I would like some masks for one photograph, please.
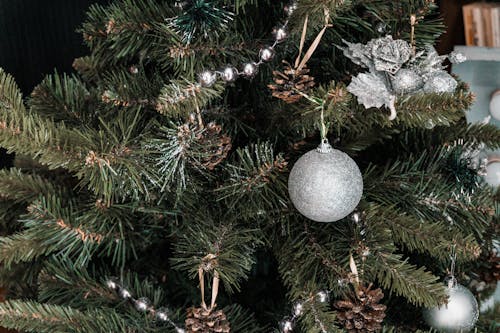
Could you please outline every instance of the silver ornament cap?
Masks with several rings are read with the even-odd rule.
[[[319,222],[332,222],[340,220],[350,214],[356,207],[361,199],[363,191],[363,178],[358,166],[348,155],[338,150],[334,149],[325,141],[320,147],[305,154],[296,162],[291,171],[288,181],[288,189],[291,200],[297,210],[303,215],[312,220]]]
[[[468,332],[474,328],[479,316],[479,310],[477,301],[472,293],[465,287],[459,284],[450,284],[447,289],[448,297],[448,303],[441,306],[422,310],[424,319],[428,325],[437,330],[445,333]]]

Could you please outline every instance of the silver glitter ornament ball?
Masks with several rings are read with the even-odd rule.
[[[419,89],[423,87],[424,83],[423,79],[415,70],[411,69],[400,69],[395,75],[391,77],[391,84],[394,91],[398,94],[406,94],[414,92]]]
[[[479,316],[478,304],[473,294],[465,287],[459,284],[455,284],[448,288],[447,291],[449,298],[448,303],[439,307],[424,309],[423,314],[426,323],[433,328],[439,331],[447,333],[468,332],[474,328]]]
[[[425,92],[430,93],[450,93],[454,92],[457,86],[457,82],[451,75],[444,71],[440,70],[433,73],[427,80],[423,88]]]
[[[332,222],[340,220],[350,214],[357,207],[363,192],[363,178],[358,166],[348,155],[338,150],[334,149],[325,141],[318,149],[310,151],[302,156],[295,164],[292,169],[288,181],[288,188],[291,200],[298,211],[309,219],[319,222]]]

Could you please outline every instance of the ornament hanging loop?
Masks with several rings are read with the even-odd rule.
[[[453,244],[451,251],[450,258],[451,262],[450,267],[450,272],[449,276],[447,280],[448,288],[453,288],[457,285],[457,281],[455,277],[455,272],[457,255],[456,252],[456,244]]]
[[[205,302],[205,281],[204,276],[207,269],[206,265],[204,263],[205,261],[212,262],[216,261],[216,256],[212,254],[209,254],[203,258],[203,261],[198,270],[198,274],[200,286],[201,294],[201,305],[204,310],[211,311],[216,307],[216,299],[218,295],[219,286],[220,282],[220,276],[218,272],[214,268],[214,275],[212,283],[212,291],[210,307],[207,306]]]

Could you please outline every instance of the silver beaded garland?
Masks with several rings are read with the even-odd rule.
[[[292,312],[295,317],[298,317],[302,315],[304,311],[304,307],[302,302],[299,301],[295,303],[293,307]]]
[[[162,321],[168,321],[169,319],[169,310],[166,308],[160,308],[155,312],[155,316],[157,320]]]
[[[275,53],[274,49],[270,47],[263,48],[260,52],[259,56],[262,61],[266,62],[270,61],[274,58],[275,54]]]
[[[288,187],[291,200],[297,210],[309,219],[319,222],[332,222],[340,220],[350,214],[357,207],[363,192],[363,178],[358,166],[348,155],[338,150],[334,149],[325,141],[318,149],[310,151],[304,155],[296,162],[291,171],[288,182]]]
[[[148,310],[151,305],[151,301],[148,298],[144,297],[138,298],[140,299],[135,300],[135,307],[138,311],[143,312],[149,311]]]
[[[222,70],[221,75],[222,79],[226,82],[233,82],[239,77],[238,72],[236,68],[229,66]]]
[[[113,290],[117,290],[119,287],[118,279],[116,278],[111,278],[106,281],[106,283],[107,287]]]
[[[252,63],[246,63],[243,68],[243,73],[247,78],[251,78],[255,77],[256,74],[257,76],[258,71],[258,67],[256,63],[254,62],[250,62]]]
[[[294,323],[292,319],[290,318],[286,318],[282,320],[279,323],[280,332],[283,333],[290,333],[293,331],[294,327]]]
[[[121,298],[126,299],[130,299],[132,296],[130,292],[126,289],[124,288],[120,288],[119,290],[119,294]]]
[[[396,94],[406,94],[414,92],[423,87],[424,83],[422,76],[413,69],[400,69],[396,74],[391,77],[391,84],[393,89]]]
[[[214,85],[216,83],[217,77],[216,73],[214,71],[206,70],[199,74],[199,80],[200,84],[204,87],[210,87]]]
[[[479,316],[479,310],[477,301],[472,293],[464,286],[455,283],[447,288],[448,299],[448,303],[441,306],[423,310],[423,316],[428,325],[442,332],[448,333],[463,332],[469,332],[474,328]]]
[[[284,41],[288,36],[288,34],[287,30],[285,26],[281,26],[273,29],[273,35],[275,39],[276,42],[280,43]]]

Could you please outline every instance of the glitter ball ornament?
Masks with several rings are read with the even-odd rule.
[[[441,306],[423,310],[424,318],[428,325],[439,331],[447,333],[468,332],[473,329],[478,319],[479,313],[478,304],[472,293],[465,287],[456,283],[450,283],[450,284],[447,290],[448,296],[448,303]]]
[[[222,70],[221,76],[224,81],[227,82],[234,82],[238,77],[238,72],[236,68],[228,66]]]
[[[271,47],[267,47],[263,49],[260,52],[259,56],[262,61],[266,62],[270,61],[274,58],[275,52]]]
[[[356,163],[346,154],[333,148],[325,141],[315,150],[310,151],[301,157],[295,164],[291,171],[288,182],[288,187],[291,200],[298,211],[309,219],[319,222],[334,222],[347,216],[357,207],[363,192],[363,182],[362,175]]]
[[[411,93],[423,87],[424,83],[422,78],[415,70],[411,69],[400,69],[395,75],[391,77],[391,84],[394,91],[398,94],[406,94]]]
[[[256,63],[250,62],[252,63],[246,63],[243,68],[243,74],[248,78],[253,78],[258,72],[258,67]]]
[[[440,70],[435,72],[427,79],[423,88],[425,92],[430,93],[450,93],[454,92],[457,86],[457,82],[451,75],[444,71]]]
[[[212,71],[208,70],[204,70],[199,76],[199,80],[200,84],[204,87],[210,87],[214,85],[217,79],[216,73]]]

